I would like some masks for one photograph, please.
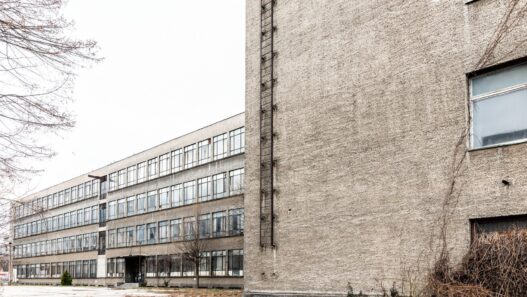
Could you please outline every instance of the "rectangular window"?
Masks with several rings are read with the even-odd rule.
[[[148,244],[155,244],[156,242],[157,232],[157,228],[156,223],[149,223],[151,224],[147,224],[147,226]]]
[[[171,220],[171,240],[173,241],[177,241],[182,239],[181,224],[181,219],[173,219],[175,220]]]
[[[229,172],[229,178],[230,176],[229,183],[230,195],[232,195],[239,194],[243,192],[244,178],[244,168],[239,169],[235,170]]]
[[[77,187],[72,187],[71,190],[71,202],[73,203],[77,201],[78,200]]]
[[[195,217],[187,217],[183,219],[184,231],[184,236],[186,240],[194,239],[195,237]]]
[[[496,145],[513,143],[527,140],[527,117],[524,112],[527,110],[527,63],[524,63],[473,77],[470,80],[470,98],[472,118],[471,137],[471,144],[472,148],[478,148]]]
[[[184,148],[185,168],[190,168],[196,165],[196,144],[193,144]]]
[[[56,194],[53,194],[53,204],[55,207],[59,206],[58,201],[58,193],[54,193]],[[34,211],[34,207],[30,206],[30,213],[33,213]]]
[[[225,268],[226,252],[224,251],[213,251],[212,254],[212,275],[217,276],[225,276]]]
[[[154,178],[157,177],[157,158],[153,158],[153,159],[148,160],[148,178],[149,180]]]
[[[194,181],[190,181],[192,182],[188,182],[184,183],[183,188],[184,186],[184,204],[186,205],[194,203],[196,200],[196,182]]]
[[[97,204],[96,206],[92,206],[91,209],[92,214],[91,215],[92,223],[97,223],[98,221],[98,208],[99,208]]]
[[[172,169],[171,167],[172,172],[176,172],[182,170],[183,168],[183,154],[181,149],[178,149],[171,152],[171,157]]]
[[[150,191],[152,192],[148,192],[147,197],[147,203],[148,211],[155,211],[156,209],[157,192],[155,191]]]
[[[84,187],[85,187],[84,191],[86,199],[87,198],[92,197],[92,185],[91,181],[87,181],[89,182],[86,182]]]
[[[117,231],[117,243],[118,247],[124,247],[126,244],[126,228],[118,228]]]
[[[145,244],[145,225],[139,225],[136,227],[137,235],[137,244],[140,245]]]
[[[200,238],[208,238],[210,237],[211,219],[211,215],[209,214],[199,215],[199,234]]]
[[[90,250],[96,250],[97,248],[97,233],[95,232],[90,234]]]
[[[207,139],[198,143],[198,164],[202,164],[206,163],[210,161],[210,149],[211,139]]]
[[[125,259],[123,258],[117,258],[116,261],[116,276],[119,277],[123,277],[124,275],[125,263]]]
[[[230,153],[231,155],[241,153],[245,151],[245,129],[246,128],[242,127],[241,128],[234,130],[230,132]]]
[[[77,225],[80,226],[84,225],[84,211],[82,209],[78,209],[80,210],[77,210]]]
[[[110,230],[108,230],[108,248],[112,248],[116,247],[117,242],[117,238],[116,230],[114,229]]]
[[[78,252],[82,251],[83,247],[83,236],[81,235],[77,235],[76,238],[76,251]]]
[[[124,217],[126,212],[125,213],[125,209],[126,199],[124,198],[117,200],[117,217],[120,218]]]
[[[213,137],[213,159],[215,160],[223,158],[227,156],[227,133],[226,133]]]
[[[83,185],[79,185],[77,191],[77,199],[80,200],[81,200],[85,198],[84,191],[84,187]]]
[[[127,227],[126,242],[126,244],[127,246],[131,246],[135,245],[135,234],[134,236],[135,227]]]
[[[173,277],[179,277],[181,276],[182,268],[182,259],[181,255],[172,255],[171,257],[170,272],[170,276]]]
[[[146,210],[146,194],[142,193],[144,194],[141,194],[137,195],[137,205],[136,212],[137,214],[141,214],[145,212]]]
[[[209,252],[202,252],[200,255],[199,275],[202,276],[209,276],[210,274],[210,257],[211,253]]]
[[[239,208],[241,209],[237,209],[229,210],[229,234],[232,235],[238,235],[243,234],[244,228],[244,208]]]
[[[116,201],[112,201],[108,203],[108,218],[109,220],[117,218],[116,217],[116,207],[117,203]]]
[[[84,209],[84,224],[90,224],[91,222],[91,207],[89,207]]]
[[[183,185],[182,184],[178,184],[171,187],[172,194],[171,197],[172,202],[172,207],[175,207],[182,206],[184,203]]]
[[[226,174],[224,173],[219,173],[221,174],[214,175],[213,178],[213,195],[214,199],[222,198],[226,196]]]
[[[66,189],[64,192],[64,202],[65,204],[69,204],[71,201],[71,193],[70,189]],[[46,208],[45,205],[44,208]],[[46,201],[48,200],[43,200]]]
[[[89,262],[88,260],[84,260],[83,262],[82,260],[82,277],[84,278],[88,278],[89,276]]]
[[[163,176],[170,173],[170,153],[166,153],[166,154],[160,156],[159,159],[159,175],[162,176]]]
[[[169,276],[170,271],[170,267],[171,259],[169,255],[159,255],[157,258],[157,267],[158,277],[165,277]]]
[[[229,276],[243,276],[243,250],[232,250],[228,251],[228,272]]]
[[[189,258],[192,258],[186,255],[183,255],[182,260],[182,266],[183,276],[194,276],[195,272],[195,263]]]
[[[117,180],[118,182],[117,172],[116,172],[109,174],[109,191],[113,191],[113,190],[117,189]]]
[[[82,261],[80,260],[76,261],[75,262],[75,274],[77,278],[82,278]],[[59,270],[59,266],[60,267],[62,263],[58,263],[57,268],[58,266],[57,270]],[[62,275],[62,272],[60,271],[59,276],[59,278],[61,273]]]
[[[57,254],[62,254],[63,252],[63,240],[62,238],[58,238],[57,241]],[[33,255],[36,255],[36,243],[35,245],[35,252],[34,250]]]
[[[143,162],[138,164],[137,173],[137,183],[144,182],[146,179],[146,175],[147,171],[146,170],[147,162]]]
[[[90,260],[90,272],[89,277],[92,278],[96,278],[96,273],[97,269],[96,264],[97,263],[96,260]]]
[[[107,259],[107,276],[109,277],[113,277],[115,272],[115,259],[111,258],[113,259]]]
[[[213,213],[213,237],[219,237],[226,236],[226,212],[224,211],[220,211],[222,212],[217,212]]]
[[[59,205],[63,205],[64,203],[64,193],[62,190],[60,193],[59,191],[58,201]],[[37,211],[39,209],[38,206],[36,207]]]
[[[49,208],[53,208],[54,206],[53,201],[53,197],[54,196],[50,195],[48,197],[47,195],[48,207]],[[24,214],[21,216],[25,216],[25,212],[26,208],[24,205],[22,213]]]
[[[87,251],[90,250],[90,234],[84,234],[83,237],[83,251]]]
[[[127,198],[127,216],[130,216],[135,214],[135,196],[132,196]]]
[[[127,168],[127,186],[134,185],[136,181],[136,165],[134,165]]]
[[[159,190],[159,208],[161,209],[170,207],[169,193],[170,189],[171,188],[167,187]]]
[[[207,201],[211,199],[212,195],[212,181],[211,177],[206,177],[204,178],[198,179],[198,198],[200,202]]]
[[[125,187],[126,185],[126,171],[125,169],[118,171],[118,188],[120,189]]]
[[[164,243],[169,241],[168,225],[168,221],[162,221],[160,222],[159,223],[159,243]]]
[[[156,257],[154,256],[149,256],[145,258],[146,266],[146,276],[149,277],[156,277]]]
[[[77,224],[76,215],[76,211],[72,211],[71,213],[70,211],[70,223],[72,227],[75,227]],[[48,220],[48,227],[49,225],[49,218]]]
[[[99,180],[92,180],[92,194],[93,196],[97,196],[99,193]]]

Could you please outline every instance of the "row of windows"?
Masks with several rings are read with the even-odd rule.
[[[90,224],[97,223],[99,219],[98,211],[99,207],[97,206],[94,206],[76,210],[51,217],[15,226],[14,231],[15,238],[19,238],[29,236],[41,234],[43,233],[57,231],[74,227],[84,226]]]
[[[245,127],[240,128],[199,142],[167,153],[160,156],[120,170],[109,174],[109,190],[111,191],[129,186],[182,170],[189,168],[228,156],[227,151],[232,155],[244,152],[245,148]],[[226,140],[229,136],[229,141]]]
[[[231,209],[233,210],[215,212],[211,214],[203,214],[199,216],[197,223],[195,217],[190,217],[167,220],[140,225],[119,228],[108,230],[108,248],[122,247],[147,244],[165,243],[173,241],[188,240],[192,239],[199,235],[200,238],[206,238],[228,236],[238,235],[243,234],[244,222],[244,209]]]
[[[226,251],[212,251],[202,252],[200,256],[200,263],[198,272],[200,276],[243,276],[243,250],[232,250]],[[175,255],[168,255],[148,256],[142,263],[142,271],[145,271],[147,277],[191,277],[195,275],[195,266],[194,262],[189,260],[184,254],[177,254]],[[125,258],[111,258],[107,260],[107,277],[123,277],[125,273]]]
[[[19,218],[40,213],[46,210],[76,202],[93,197],[98,195],[99,189],[99,180],[93,180],[44,197],[35,199],[22,205],[14,207],[15,218]]]
[[[68,271],[73,278],[96,278],[97,265],[96,260],[79,260],[77,261],[50,263],[19,265],[15,266],[18,278],[60,278],[64,271]]]
[[[98,241],[96,232],[83,234],[73,236],[60,238],[18,245],[14,249],[14,257],[17,258],[33,257],[50,255],[54,255],[66,253],[80,252],[96,250]]]
[[[158,210],[192,204],[197,201],[201,202],[230,196],[242,193],[244,184],[244,168],[230,171],[228,177],[226,173],[222,173],[209,177],[202,178],[153,191],[109,202],[108,205],[108,218],[109,220]]]

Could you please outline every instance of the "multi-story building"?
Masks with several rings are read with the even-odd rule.
[[[197,252],[188,246],[199,245],[199,265],[200,285],[208,287],[243,287],[244,183],[244,114],[239,114],[70,180],[20,199],[14,210],[14,266],[19,283],[57,284],[66,269],[73,277],[73,284],[106,285],[146,282],[146,286],[190,286],[194,285],[195,271],[193,261],[184,255]]]
[[[470,247],[471,233],[526,225],[527,172],[525,168],[527,129],[527,5],[525,0],[418,0],[365,1],[337,0],[298,1],[288,0],[252,0],[246,2],[246,177],[245,292],[247,296],[345,296],[348,282],[357,292],[378,293],[389,287],[421,283],[444,246],[454,265]]]

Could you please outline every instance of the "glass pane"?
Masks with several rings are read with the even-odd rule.
[[[518,91],[475,102],[473,104],[473,147],[477,148],[527,138],[527,116],[524,114],[527,109],[527,90],[520,90]]]
[[[505,69],[475,78],[472,81],[472,95],[475,96],[494,91],[501,89],[507,88],[515,85],[527,83],[527,63],[521,65],[510,68]]]

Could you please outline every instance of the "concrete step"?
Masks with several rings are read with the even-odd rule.
[[[139,283],[124,283],[120,285],[119,284],[118,288],[127,289],[139,288]]]

